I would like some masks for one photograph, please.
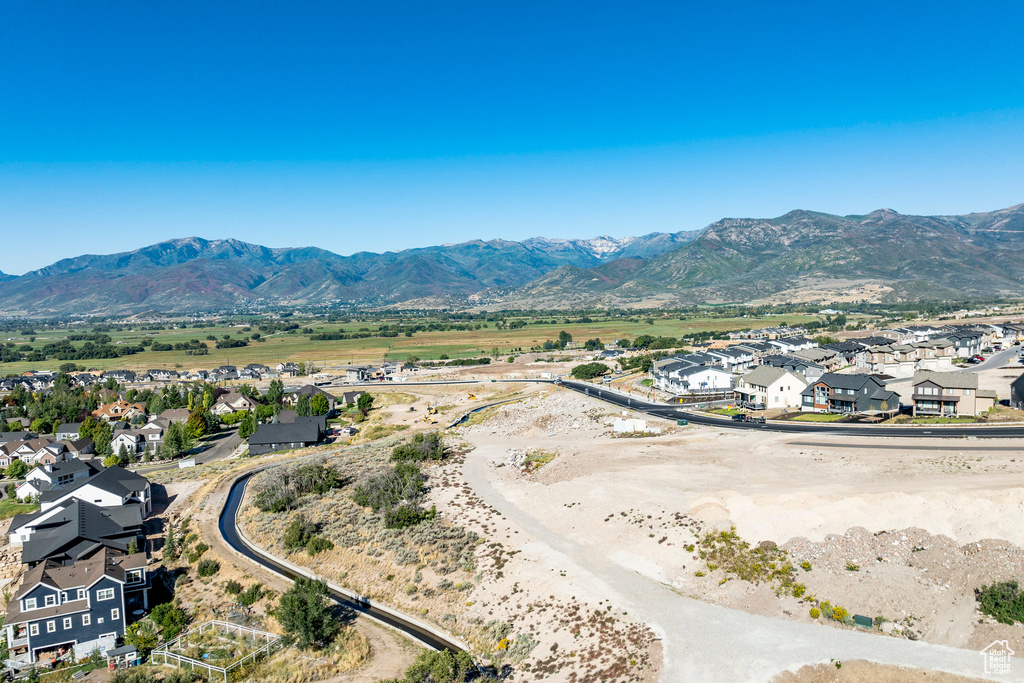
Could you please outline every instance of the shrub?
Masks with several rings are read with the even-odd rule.
[[[251,606],[260,600],[265,594],[262,585],[258,583],[255,583],[239,594],[239,603],[245,606]]]
[[[849,571],[859,571],[860,568],[858,564],[852,562],[848,562],[846,565],[846,570]]]
[[[332,640],[341,626],[331,613],[331,605],[326,583],[300,577],[294,583],[291,589],[282,595],[274,615],[286,633],[295,638],[299,647],[305,649],[321,647]]]
[[[811,618],[814,619],[818,619],[821,615],[821,611],[817,608],[811,608],[809,612]]]
[[[229,580],[224,587],[226,593],[232,595],[237,595],[241,593],[243,589],[242,584],[237,581],[233,580]]]
[[[395,447],[392,452],[391,459],[397,461],[409,461],[440,460],[444,458],[445,448],[441,434],[437,431],[413,436],[410,440]]]
[[[822,613],[827,618],[833,618],[833,609],[829,601],[825,601],[820,604],[820,608]]]
[[[311,537],[305,547],[307,552],[310,556],[314,556],[321,552],[331,550],[334,548],[334,544],[328,539],[321,536]]]
[[[805,585],[797,583],[793,585],[792,589],[792,593],[793,597],[800,598],[805,594],[806,590]]]
[[[1001,623],[1010,625],[1016,622],[1024,622],[1024,594],[1019,589],[1018,581],[1009,581],[985,586],[975,591],[976,600],[979,604],[979,610]]]
[[[200,577],[211,577],[219,571],[220,565],[216,560],[208,559],[204,559],[199,562],[197,566],[197,572]]]
[[[161,628],[161,634],[165,640],[173,638],[179,634],[184,628],[187,622],[187,616],[183,610],[171,603],[164,603],[154,607],[149,617]]]
[[[843,622],[850,616],[848,610],[841,606],[835,606],[832,611],[831,618],[836,621]]]
[[[293,549],[305,547],[313,537],[317,530],[316,525],[307,521],[302,514],[298,514],[289,524],[284,533],[282,540],[284,547],[288,549]]]
[[[807,561],[803,561],[800,566],[805,571],[811,571],[812,567],[811,563]]]
[[[257,482],[258,489],[255,494],[253,501],[257,508],[264,512],[283,512],[298,507],[298,500],[303,496],[310,493],[324,494],[339,484],[337,473],[330,467],[321,463],[307,463],[275,468],[261,476]]]

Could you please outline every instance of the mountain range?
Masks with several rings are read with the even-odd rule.
[[[318,248],[270,248],[234,240],[176,239],[121,254],[79,256],[15,277],[0,274],[0,315],[97,315],[201,311],[284,304],[354,303],[375,305],[404,304],[417,307],[471,305],[517,308],[562,308],[592,305],[639,305],[771,301],[964,299],[974,297],[1019,296],[1024,278],[1024,204],[996,211],[955,216],[913,216],[883,208],[864,215],[841,216],[798,209],[773,219],[725,218],[700,231],[651,234],[627,238],[482,240],[378,254],[363,252],[346,257]]]
[[[231,309],[245,305],[340,302],[384,304],[429,298],[463,302],[471,294],[494,288],[515,288],[565,264],[585,268],[622,258],[651,258],[673,249],[696,237],[697,232],[655,233],[639,237],[578,239],[483,240],[378,254],[366,252],[343,256],[315,247],[275,249],[236,240],[177,239],[114,255],[87,255],[61,260],[44,268],[0,281],[0,313],[8,315],[95,315],[132,314],[147,311],[180,312]]]
[[[959,216],[912,216],[885,209],[858,216],[842,216],[798,210],[773,219],[723,219],[705,228],[694,241],[645,261],[625,260],[584,269],[569,263],[516,290],[503,293],[504,303],[535,306],[625,305],[639,303],[708,303],[764,301],[832,300],[845,295],[847,300],[879,298],[892,300],[949,299],[1021,295],[1024,278],[1024,204],[997,211]]]

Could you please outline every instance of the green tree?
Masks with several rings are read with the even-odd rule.
[[[296,404],[296,412],[297,416],[305,417],[310,415],[310,397],[306,394],[299,394]]]
[[[579,365],[573,368],[571,373],[574,378],[586,380],[609,373],[609,368],[602,363],[594,362]]]
[[[309,414],[318,416],[327,415],[330,411],[330,404],[328,398],[323,394],[316,394],[309,400]]]
[[[247,439],[257,431],[257,425],[256,416],[251,412],[247,412],[239,424],[238,433],[239,437],[244,440]]]
[[[356,405],[360,413],[364,416],[366,416],[372,407],[374,400],[373,396],[368,393],[363,393],[358,397]]]
[[[39,434],[48,434],[51,430],[51,425],[44,419],[40,417],[33,420],[30,426],[30,430]]]
[[[145,619],[140,621],[133,623],[127,627],[124,639],[129,644],[135,647],[145,656],[156,647],[159,639],[156,625],[148,619]]]
[[[273,404],[280,404],[284,396],[283,382],[279,379],[275,379],[271,381],[266,394],[267,402]]]
[[[563,330],[564,331],[560,331],[558,338],[558,348],[564,349],[568,343],[572,341],[572,335],[567,332]]]
[[[95,452],[100,455],[110,455],[110,445],[112,437],[112,430],[109,424],[100,420],[93,429],[91,438],[93,439]]]
[[[206,435],[210,429],[204,412],[196,410],[191,413],[186,423],[186,429],[194,438],[200,438]]]
[[[7,478],[15,479],[19,479],[25,476],[30,469],[26,463],[20,460],[14,460],[6,469],[5,474]]]
[[[172,603],[168,602],[155,606],[152,611],[150,617],[161,629],[161,634],[165,640],[176,637],[184,628],[187,623],[188,618],[186,614],[183,610]]]
[[[330,642],[339,629],[339,624],[332,614],[326,582],[299,577],[295,581],[294,586],[282,595],[273,614],[286,633],[294,636],[301,649],[321,648]]]
[[[163,548],[163,556],[166,558],[176,558],[178,550],[174,525],[169,522],[167,533]]]

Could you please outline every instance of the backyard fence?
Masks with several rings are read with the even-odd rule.
[[[282,646],[280,636],[230,622],[210,620],[153,650],[151,657],[152,662],[203,673],[209,679],[232,683],[245,677],[246,673],[268,657]],[[231,657],[230,661],[209,658],[218,651],[218,645],[224,652],[234,654],[229,646],[240,641],[246,651]],[[201,653],[201,658],[189,656],[183,652],[204,648],[210,651]]]

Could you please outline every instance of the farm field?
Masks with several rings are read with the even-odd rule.
[[[259,329],[226,324],[201,328],[147,330],[117,326],[106,332],[114,345],[137,345],[147,339],[170,345],[198,340],[210,346],[207,355],[189,355],[184,351],[146,351],[116,358],[76,361],[81,365],[99,370],[122,369],[141,370],[162,368],[173,369],[209,368],[227,364],[242,366],[249,363],[274,364],[285,361],[306,361],[321,367],[409,359],[434,360],[446,355],[453,358],[492,354],[495,347],[502,356],[516,349],[526,350],[557,338],[560,331],[567,331],[577,342],[597,337],[606,343],[621,338],[633,339],[640,335],[674,337],[703,332],[715,332],[786,324],[793,325],[818,320],[817,316],[793,314],[753,318],[731,317],[656,317],[645,320],[621,318],[597,319],[589,323],[567,322],[563,319],[527,319],[526,327],[498,329],[494,323],[480,323],[480,329],[465,330],[419,331],[410,336],[384,337],[323,341],[314,341],[301,329],[312,329],[314,333],[343,329],[347,333],[362,331],[377,333],[381,326],[431,322],[422,318],[357,320],[341,323],[326,323],[321,319],[289,320],[300,325],[298,331],[263,333],[259,342],[250,339],[246,347],[214,349],[215,340],[227,337],[237,340],[249,338]],[[69,335],[91,332],[89,327],[36,328],[33,336],[8,331],[1,341],[38,350]],[[0,363],[0,375],[58,367],[61,361],[50,359],[43,361],[23,361]]]

